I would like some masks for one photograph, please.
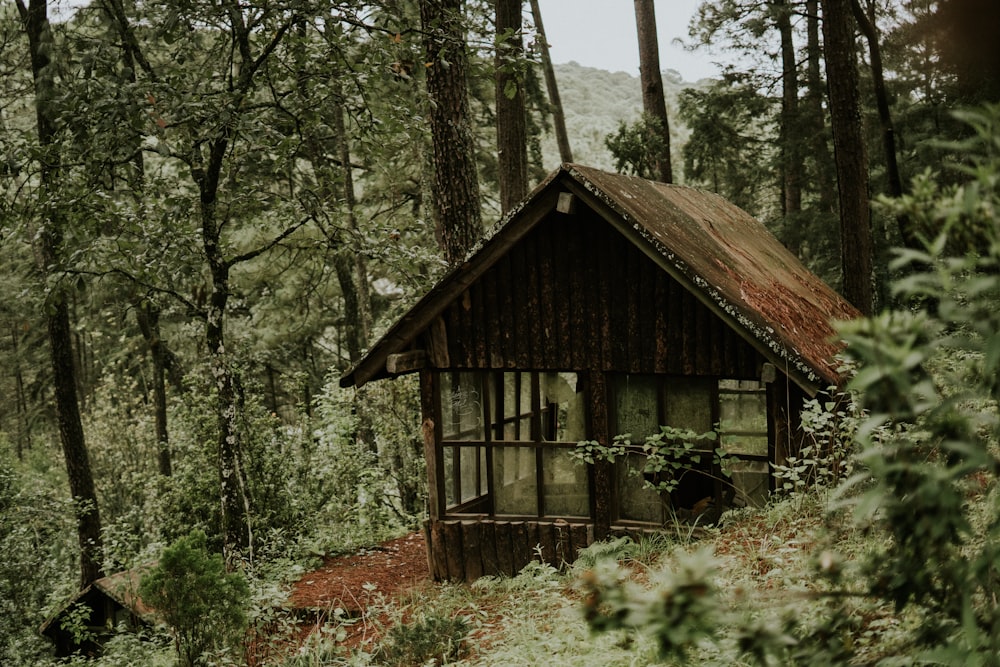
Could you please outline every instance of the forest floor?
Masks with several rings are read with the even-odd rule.
[[[299,616],[311,620],[310,631],[321,628],[327,621],[341,619],[348,621],[340,626],[346,630],[339,642],[344,649],[351,649],[375,642],[386,625],[386,619],[379,619],[377,623],[366,622],[369,609],[383,607],[386,602],[393,602],[430,581],[424,536],[418,531],[383,543],[374,547],[363,548],[351,554],[325,558],[319,567],[302,575],[293,585],[286,605]]]

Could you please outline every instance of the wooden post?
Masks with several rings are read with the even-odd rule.
[[[486,521],[481,524],[481,556],[483,575],[498,575],[500,572],[497,551],[496,524],[492,521]]]
[[[498,570],[499,574],[511,576],[515,574],[513,564],[512,541],[511,537],[512,529],[509,521],[499,521],[495,523],[496,529],[496,550]]]
[[[461,581],[465,579],[464,557],[462,539],[462,529],[461,522],[452,520],[440,522],[442,525],[445,538],[445,558],[447,565],[448,575],[448,579],[454,581]]]
[[[468,520],[462,522],[462,541],[465,564],[464,568],[466,580],[473,581],[483,576],[483,570],[481,540],[481,522]]]
[[[615,504],[613,496],[614,490],[614,467],[612,463],[600,461],[594,464],[592,504],[595,538],[599,540],[604,539],[608,536]],[[591,438],[607,446],[611,441],[607,410],[607,388],[604,374],[598,370],[593,370],[589,375],[589,398]]]

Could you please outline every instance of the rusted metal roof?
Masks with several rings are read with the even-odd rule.
[[[759,222],[718,195],[684,186],[669,185],[567,163],[544,180],[525,201],[496,224],[461,265],[450,272],[378,341],[364,358],[341,379],[341,386],[360,385],[371,379],[386,377],[385,362],[387,355],[404,350],[462,291],[519,239],[554,210],[560,193],[570,192],[604,218],[695,295],[808,393],[843,382],[835,356],[842,347],[831,322],[859,317],[860,313],[810,271]]]

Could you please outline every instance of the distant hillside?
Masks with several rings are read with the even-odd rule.
[[[642,98],[639,78],[623,72],[612,72],[579,65],[576,61],[554,67],[566,118],[567,129],[575,162],[612,171],[615,163],[605,144],[605,137],[615,132],[622,120],[633,123],[642,115]],[[687,129],[681,126],[676,113],[676,100],[680,91],[700,84],[684,81],[675,70],[667,70],[663,73],[671,131],[675,170],[679,170],[681,163],[679,152],[688,135]],[[554,133],[543,137],[542,146],[546,170],[554,169],[560,162]]]

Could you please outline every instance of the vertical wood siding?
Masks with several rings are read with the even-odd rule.
[[[660,267],[587,209],[575,216],[554,214],[535,228],[449,306],[444,315],[450,364],[453,368],[593,370],[650,373],[715,375],[743,379],[757,378],[763,359],[759,353]]]

